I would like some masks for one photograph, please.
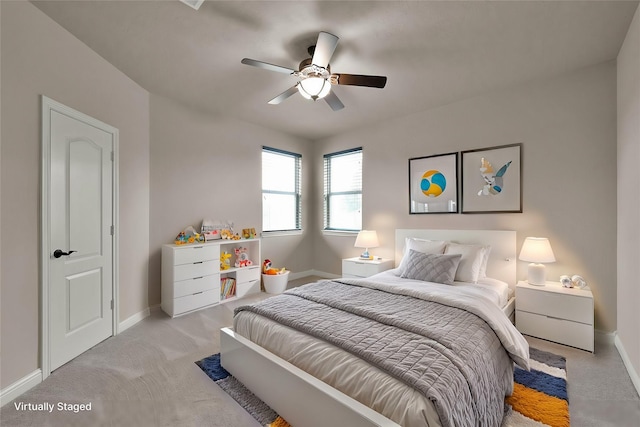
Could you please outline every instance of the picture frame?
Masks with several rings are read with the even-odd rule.
[[[458,152],[412,158],[409,159],[409,214],[458,213]]]
[[[461,153],[461,213],[522,213],[522,143],[513,144],[463,151]]]

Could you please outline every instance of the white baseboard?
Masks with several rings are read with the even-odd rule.
[[[313,276],[318,276],[323,278],[332,279],[341,277],[341,276],[320,271],[311,269],[313,270],[308,270],[300,272],[291,272],[289,276],[289,280],[295,280],[306,277]]]
[[[595,329],[594,332],[594,336],[595,342],[606,344],[611,345],[609,344],[614,344],[616,333],[614,332],[607,332]]]
[[[629,375],[634,386],[640,396],[640,378],[638,374],[635,370],[632,363],[627,354],[622,342],[617,334],[615,334],[614,342],[617,349],[621,357]]]
[[[146,308],[140,312],[133,315],[118,324],[118,333],[122,333],[127,329],[133,326],[144,319],[150,315],[150,308]]]
[[[35,386],[42,382],[42,373],[41,369],[37,369],[30,374],[22,378],[0,391],[0,406],[3,406],[15,399]]]
[[[334,274],[316,270],[312,270],[313,273],[311,274],[313,275],[328,279],[336,279],[342,277],[341,275]]]

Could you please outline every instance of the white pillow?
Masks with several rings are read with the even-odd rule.
[[[486,272],[488,262],[491,250],[491,246],[490,245],[486,245],[485,247],[484,245],[484,256],[482,261],[480,270],[479,279],[487,277]]]
[[[456,272],[455,279],[457,281],[477,283],[481,270],[486,250],[484,246],[480,245],[465,245],[453,243],[449,243],[445,249],[445,254],[461,254],[462,256]]]
[[[443,254],[446,246],[447,242],[443,241],[420,239],[407,237],[405,240],[405,245],[402,259],[399,265],[398,270],[401,272],[405,270],[407,265],[410,250],[412,250],[426,254]]]

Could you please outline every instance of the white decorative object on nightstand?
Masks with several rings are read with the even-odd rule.
[[[589,289],[564,288],[559,282],[546,282],[546,286],[536,286],[520,280],[516,287],[516,326],[521,333],[594,352],[594,308],[593,295]]]
[[[353,258],[345,259],[342,260],[342,276],[346,278],[364,278],[381,272],[393,268],[393,260],[386,259],[363,260],[357,256]]]

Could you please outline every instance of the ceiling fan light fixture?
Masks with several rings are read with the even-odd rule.
[[[311,99],[315,100],[324,98],[329,93],[331,89],[331,85],[328,79],[318,76],[311,76],[301,80],[298,84],[298,90],[301,95],[307,99]]]

